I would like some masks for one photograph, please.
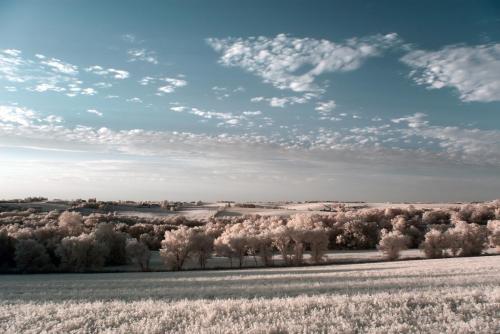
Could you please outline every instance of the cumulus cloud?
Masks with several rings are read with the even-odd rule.
[[[98,111],[99,110],[93,109],[88,109],[87,112],[88,113],[94,114],[100,117],[104,116],[103,115],[103,113]]]
[[[454,88],[458,91],[460,99],[467,102],[476,101],[483,102],[500,101],[500,44],[487,44],[489,45],[467,46],[449,46],[437,51],[416,50],[411,52],[404,56],[401,60],[413,69],[409,76],[414,79],[417,84],[425,86],[430,89],[440,89],[446,87]]]
[[[262,114],[262,112],[258,110],[256,111],[245,111],[244,110],[243,115],[248,116],[258,116]]]
[[[269,104],[269,106],[277,108],[284,108],[291,105],[300,104],[305,104],[309,102],[309,101],[318,97],[318,95],[313,93],[306,93],[301,96],[296,96],[274,97],[264,97],[260,96],[251,98],[251,102],[257,103],[258,102],[265,102]]]
[[[30,89],[31,90],[38,92],[44,92],[48,91],[61,92],[65,91],[66,89],[62,87],[59,87],[51,83],[43,83],[35,86],[34,88]]]
[[[5,105],[0,105],[0,118],[1,122],[6,123],[13,123],[25,126],[28,126],[35,119],[35,112],[30,109],[22,107]]]
[[[385,35],[378,35],[362,38],[352,38],[340,43],[310,38],[297,38],[284,34],[280,34],[273,38],[263,36],[246,38],[208,38],[207,43],[217,52],[221,54],[219,61],[222,65],[232,67],[239,67],[262,78],[264,82],[269,83],[279,89],[287,89],[297,92],[323,91],[316,81],[320,75],[331,72],[343,72],[357,69],[368,58],[380,55],[383,51],[400,43],[400,38],[394,33]]]
[[[144,48],[140,48],[142,49],[131,49],[127,51],[128,57],[129,57],[129,61],[140,61],[147,62],[153,64],[158,64],[158,60],[155,52]]]
[[[79,74],[78,73],[78,67],[75,65],[70,64],[62,61],[56,58],[51,58],[47,59],[43,56],[41,57],[44,57],[40,59],[43,59],[40,63],[50,68],[52,71],[64,74],[73,75]]]
[[[54,115],[50,115],[43,117],[38,113],[31,109],[24,107],[16,105],[0,105],[0,127],[3,127],[5,129],[15,129],[16,126],[21,127],[27,127],[39,125],[40,126],[47,125],[51,125],[62,122],[62,117]]]
[[[22,88],[29,91],[41,93],[50,92],[62,93],[70,97],[78,95],[92,95],[96,93],[95,89],[83,87],[83,83],[78,77],[79,73],[78,66],[68,63],[56,58],[51,58],[41,54],[36,54],[34,58],[24,57],[20,50],[10,49],[0,50],[0,79],[15,83],[23,86]]]
[[[334,100],[330,100],[328,101],[321,101],[317,102],[315,109],[317,111],[323,114],[327,114],[334,110],[336,106],[336,102]]]
[[[423,113],[416,113],[412,115],[394,119],[390,120],[394,123],[399,123],[406,122],[410,128],[421,128],[428,125],[429,122],[424,119],[428,116],[427,115]]]
[[[182,87],[187,86],[188,82],[184,78],[184,74],[180,74],[176,77],[172,77],[146,76],[139,80],[140,85],[146,86],[154,84],[158,86],[156,95],[161,96],[165,94],[169,94],[174,92],[178,88]]]
[[[438,126],[430,125],[428,121],[424,120],[426,115],[422,113],[417,113],[413,115],[393,120],[393,122],[399,123],[402,122],[407,123],[408,129],[403,129],[400,131],[408,136],[414,136],[426,140],[436,141],[440,147],[444,150],[441,154],[452,160],[457,160],[471,164],[475,164],[479,165],[486,164],[500,166],[500,130],[466,129],[454,126]]]
[[[452,127],[435,126],[426,121],[424,114],[409,115],[387,124],[343,129],[334,129],[323,127],[307,130],[283,127],[280,133],[265,131],[261,132],[253,131],[236,133],[222,132],[209,134],[175,131],[153,131],[141,129],[125,130],[115,130],[104,127],[100,128],[78,125],[72,127],[61,125],[61,119],[55,116],[43,117],[33,110],[15,105],[2,105],[0,109],[0,138],[3,145],[10,144],[74,150],[100,150],[131,154],[164,156],[173,150],[195,152],[199,154],[220,154],[224,151],[235,159],[243,153],[247,156],[266,153],[274,159],[280,154],[291,154],[305,161],[357,161],[386,163],[390,161],[417,164],[445,163],[500,167],[500,131]],[[213,119],[228,127],[239,126],[248,121],[248,117],[261,117],[257,112],[249,112],[238,115],[232,113],[211,111],[178,105],[172,105],[172,111],[188,113],[207,120]],[[418,148],[408,147],[407,143],[414,141],[421,142]]]
[[[115,69],[111,68],[104,68],[98,65],[94,65],[87,68],[84,70],[87,72],[102,76],[108,76],[113,78],[116,79],[122,80],[127,78],[131,75],[128,71]]]
[[[214,119],[222,121],[221,125],[225,124],[234,126],[239,124],[245,117],[240,115],[236,115],[232,113],[224,112],[208,111],[200,109],[195,107],[191,107],[191,108],[177,104],[176,104],[169,108],[171,111],[178,112],[183,112],[197,116],[206,119]]]
[[[235,93],[245,92],[245,87],[239,86],[233,89],[226,87],[217,86],[213,86],[212,89],[215,95],[218,100],[223,100],[228,98]]]
[[[164,83],[159,87],[156,89],[158,90],[157,95],[162,95],[165,93],[170,94],[168,93],[172,93],[178,88],[183,87],[187,85],[187,81],[183,79],[165,77],[167,78],[164,78],[158,79]]]
[[[126,99],[127,102],[136,103],[143,103],[142,99],[141,99],[137,97],[133,97],[133,98]]]

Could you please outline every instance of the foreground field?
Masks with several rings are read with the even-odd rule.
[[[500,256],[483,257],[333,266],[322,266],[302,268],[284,268],[166,273],[72,274],[17,276],[13,275],[0,277],[0,333],[74,332],[163,333],[301,333],[305,332],[380,333],[422,332],[439,333],[500,333]]]

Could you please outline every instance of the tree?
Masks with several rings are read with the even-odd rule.
[[[138,241],[138,240],[134,238],[132,239],[128,239],[126,243],[126,251],[127,257],[133,261],[133,262],[137,263],[142,271],[149,271],[149,265],[151,253],[147,245],[142,242]]]
[[[59,226],[67,232],[67,234],[72,235],[77,235],[81,233],[83,229],[83,219],[81,214],[77,212],[65,211],[59,217]]]
[[[34,240],[30,239],[24,240],[19,240],[16,245],[15,252],[15,259],[16,265],[19,270],[23,272],[27,272],[31,273],[36,272],[41,272],[48,271],[53,269],[53,265],[50,261],[50,258],[42,244]]]
[[[106,256],[110,250],[103,244],[97,241],[94,233],[90,234],[82,234],[78,236],[72,236],[63,238],[57,250],[57,252],[61,259],[61,269],[70,271],[79,272],[90,270],[95,270],[100,268],[104,265]]]
[[[288,227],[284,225],[280,225],[275,227],[271,231],[271,238],[274,246],[280,253],[285,264],[286,265],[290,264],[291,260],[290,258],[291,254],[291,241],[290,232]]]
[[[406,249],[409,242],[409,238],[401,233],[401,232],[396,230],[389,232],[385,228],[382,232],[381,239],[377,248],[384,253],[385,258],[389,260],[394,260],[400,257],[400,251]]]
[[[166,265],[173,270],[181,270],[186,260],[189,256],[192,248],[192,239],[194,232],[193,230],[184,226],[180,226],[177,230],[170,231],[166,231],[164,239],[161,244],[160,255],[163,259]]]
[[[327,250],[328,250],[329,238],[328,229],[321,227],[317,227],[307,232],[306,237],[306,242],[310,245],[311,253],[311,258],[312,262],[316,264],[320,263],[323,259]]]
[[[14,258],[15,254],[15,249],[14,240],[8,233],[6,229],[1,229],[0,232],[0,267],[6,266],[10,267],[14,266],[15,262]]]
[[[231,225],[223,232],[221,236],[216,239],[215,242],[216,250],[221,251],[218,254],[222,255],[223,252],[231,258],[234,257],[238,259],[238,262],[240,269],[243,265],[244,259],[247,253],[249,248],[249,244],[248,239],[243,226],[241,223],[236,223],[238,224]]]
[[[113,224],[109,223],[99,223],[95,231],[95,237],[97,241],[102,244],[106,245],[108,252],[105,257],[106,259],[105,265],[119,265],[126,264],[127,260],[126,249],[125,251],[126,243],[126,236],[124,233],[115,231]]]
[[[257,235],[255,239],[258,256],[259,256],[264,266],[269,266],[273,265],[273,244],[272,235],[269,230],[263,230]]]
[[[199,264],[202,269],[205,269],[207,261],[212,255],[214,247],[214,239],[203,230],[196,230],[192,237],[192,245],[191,249],[193,256],[197,258]]]

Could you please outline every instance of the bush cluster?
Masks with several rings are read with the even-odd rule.
[[[109,213],[103,214],[95,212],[85,216],[78,211],[52,212],[40,212],[34,209],[0,212],[0,269],[25,272],[64,271],[94,271],[106,266],[113,266],[134,263],[143,271],[149,270],[151,251],[159,250],[165,265],[172,270],[182,270],[189,258],[195,260],[201,268],[205,268],[208,260],[214,255],[228,258],[232,264],[241,267],[248,258],[253,259],[255,265],[273,266],[273,255],[279,254],[285,265],[299,265],[306,262],[305,252],[309,254],[308,261],[312,263],[321,263],[327,250],[346,249],[379,249],[388,260],[398,259],[401,249],[421,247],[428,258],[451,256],[471,256],[481,254],[486,247],[500,247],[500,200],[485,204],[466,205],[450,209],[419,210],[413,207],[381,209],[355,209],[343,208],[339,211],[321,215],[299,214],[288,217],[249,216],[221,218],[212,218],[207,221],[193,221],[181,216],[151,218],[137,217],[125,217]]]

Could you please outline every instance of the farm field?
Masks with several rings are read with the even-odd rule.
[[[479,257],[325,266],[235,270],[135,273],[8,275],[0,277],[0,333],[85,333],[102,332],[125,333],[319,333],[327,332],[356,333],[498,333],[500,329],[500,256]]]
[[[111,206],[106,210],[97,210],[100,212],[113,212],[120,216],[129,216],[153,218],[156,217],[183,216],[189,219],[207,220],[212,217],[235,217],[247,215],[274,216],[289,216],[302,213],[315,214],[329,214],[328,209],[341,205],[347,208],[376,208],[380,209],[393,208],[401,208],[406,209],[411,205],[417,209],[446,209],[460,206],[460,203],[392,203],[388,202],[384,203],[356,202],[326,202],[301,203],[253,202],[248,203],[258,206],[255,208],[249,208],[234,206],[228,207],[224,207],[225,203],[220,202],[206,203],[200,206],[196,206],[188,205],[177,211],[170,211],[157,207],[142,207],[123,205],[115,205]],[[48,202],[18,203],[0,202],[0,207],[12,209],[24,210],[30,208],[37,208],[42,211],[59,210],[68,210],[71,206],[67,204],[63,204]],[[81,212],[85,214],[89,214],[95,211],[91,209],[82,209]]]

